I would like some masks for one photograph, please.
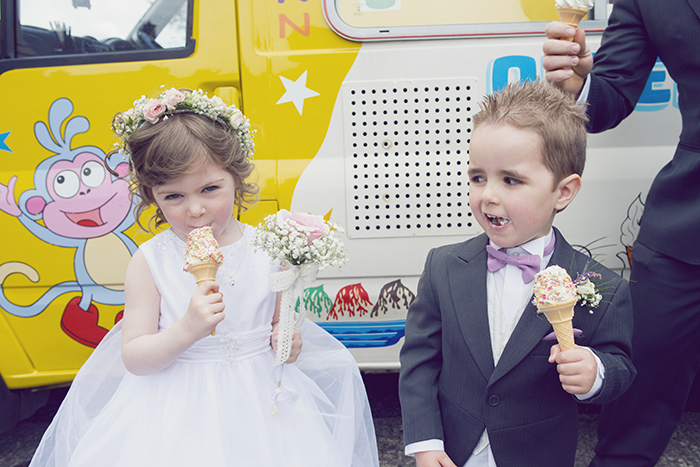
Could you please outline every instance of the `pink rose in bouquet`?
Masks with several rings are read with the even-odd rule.
[[[329,234],[330,230],[329,227],[322,217],[295,211],[280,210],[277,214],[277,221],[279,226],[282,227],[289,225],[289,221],[293,221],[300,230],[305,232],[307,239],[307,245],[309,245],[315,240]]]

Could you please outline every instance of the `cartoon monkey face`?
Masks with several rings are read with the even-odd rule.
[[[127,181],[123,179],[113,180],[102,159],[96,155],[88,152],[79,153],[73,160],[58,160],[48,170],[46,180],[48,192],[52,200],[43,207],[43,221],[47,228],[60,235],[71,238],[93,238],[105,235],[116,229],[129,213],[131,206],[129,186]],[[32,209],[28,201],[28,208],[36,213],[38,206]],[[118,172],[125,171],[120,165]]]

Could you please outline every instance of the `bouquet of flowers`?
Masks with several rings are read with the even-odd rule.
[[[277,213],[266,217],[256,229],[255,235],[251,243],[255,250],[264,250],[274,259],[282,261],[282,270],[271,275],[271,289],[275,292],[282,292],[275,363],[278,384],[273,394],[273,404],[270,410],[272,416],[279,415],[278,402],[293,396],[286,393],[281,384],[283,368],[282,363],[286,362],[290,356],[294,328],[300,326],[305,316],[303,293],[305,285],[315,281],[318,271],[329,266],[342,266],[346,261],[344,247],[339,237],[343,230],[338,226],[325,221],[322,217],[293,211],[281,210]],[[294,307],[299,302],[299,314],[295,321]]]
[[[252,243],[255,248],[265,250],[272,258],[287,262],[291,265],[298,266],[309,264],[316,264],[320,270],[330,266],[342,266],[346,261],[344,247],[339,236],[343,231],[339,226],[329,223],[319,216],[293,211],[281,210],[277,213],[266,217],[257,229],[255,237]]]
[[[278,344],[275,365],[280,365],[288,359],[290,354],[294,327],[299,327],[305,316],[303,293],[305,284],[315,282],[318,271],[330,266],[342,266],[346,261],[344,246],[339,235],[344,231],[339,226],[329,223],[319,216],[293,211],[281,210],[277,213],[267,216],[257,228],[252,243],[253,249],[266,251],[273,259],[281,260],[283,268],[288,262],[289,269],[271,275],[272,291],[283,291],[278,332]],[[295,323],[294,305],[299,302],[299,313]]]

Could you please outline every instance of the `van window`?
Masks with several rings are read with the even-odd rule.
[[[195,41],[192,35],[193,0],[60,0],[3,0],[0,4],[0,74],[11,69],[167,59],[183,58],[194,54]]]
[[[19,29],[17,33],[17,57],[75,54],[103,53],[184,47],[186,42],[187,1],[183,0],[152,1],[146,0],[75,0],[70,1],[40,0],[19,0]]]
[[[554,0],[432,0],[428,3],[424,0],[324,0],[324,11],[331,27],[340,35],[351,40],[375,40],[456,37],[475,35],[497,35],[542,33],[548,21],[559,19]],[[607,0],[595,0],[595,4],[583,24],[586,29],[604,29],[607,17]]]

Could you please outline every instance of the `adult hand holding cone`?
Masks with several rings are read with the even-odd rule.
[[[587,15],[589,10],[593,7],[593,0],[556,0],[556,7],[561,19],[561,21],[575,29],[577,29],[582,19]],[[573,41],[573,38],[565,38],[561,40]]]

